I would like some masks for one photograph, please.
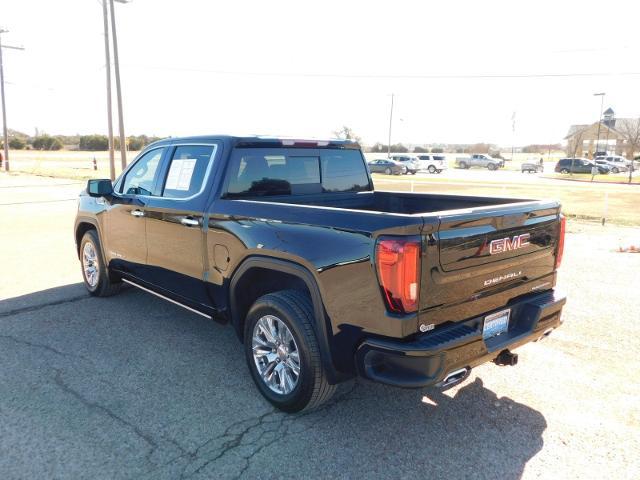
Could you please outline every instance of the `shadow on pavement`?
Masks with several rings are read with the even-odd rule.
[[[74,284],[0,302],[0,391],[0,450],[10,453],[0,458],[0,468],[9,478],[53,475],[57,477],[160,478],[316,477],[435,478],[520,478],[527,462],[542,449],[546,421],[540,412],[490,390],[475,376],[446,393],[436,389],[400,390],[359,379],[341,385],[334,399],[317,411],[290,416],[277,411],[261,398],[248,373],[241,346],[231,328],[221,326],[132,288],[106,300],[89,297]]]

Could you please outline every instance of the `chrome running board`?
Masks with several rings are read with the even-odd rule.
[[[147,288],[127,279],[124,278],[121,280],[146,292],[150,293],[158,297],[167,301],[208,319],[212,319],[212,316],[208,315],[188,306],[181,303],[165,296]]]

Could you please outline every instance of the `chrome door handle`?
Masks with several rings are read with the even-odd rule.
[[[181,220],[181,224],[191,227],[192,226],[199,226],[199,221],[195,219],[186,217],[188,218],[182,218]]]
[[[136,209],[137,210],[133,210],[129,213],[132,213],[130,214],[136,217],[142,217],[145,215],[144,211],[143,211]]]

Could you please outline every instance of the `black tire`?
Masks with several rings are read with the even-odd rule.
[[[81,266],[84,284],[90,294],[94,296],[102,297],[106,297],[114,295],[120,290],[122,283],[110,277],[108,270],[104,262],[100,242],[96,230],[89,230],[83,235],[80,245],[80,256]],[[89,281],[85,271],[83,257],[86,243],[91,243],[96,253],[96,263],[98,268],[97,283],[93,286]]]
[[[617,167],[613,167],[611,171],[611,172],[615,174],[619,173],[619,169]]]
[[[254,381],[263,396],[278,409],[292,413],[316,408],[330,399],[336,389],[336,385],[330,385],[327,380],[313,326],[314,320],[314,310],[308,295],[295,290],[284,290],[278,292],[267,294],[259,298],[253,305],[247,314],[244,332],[244,344],[246,361]],[[259,372],[253,357],[252,341],[254,328],[259,319],[266,315],[273,315],[285,324],[291,332],[298,350],[300,362],[300,374],[293,390],[287,394],[280,394],[270,389]]]
[[[428,172],[431,174],[433,174],[437,172],[436,168],[434,167],[436,166],[430,165],[428,168]]]
[[[418,172],[414,170],[414,171],[409,172],[413,175],[414,175]]]
[[[392,172],[390,168],[388,167],[387,167],[384,172],[385,172],[386,175],[391,175]]]
[[[495,164],[491,163],[489,163],[487,167],[489,171],[490,170],[493,171],[497,169],[497,166]]]
[[[459,166],[461,169],[465,169],[469,168],[466,162],[461,162],[460,161]]]
[[[569,170],[565,168],[564,168],[560,170],[560,173],[563,174],[568,174],[569,172]]]

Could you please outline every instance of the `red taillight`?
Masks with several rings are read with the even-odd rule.
[[[565,235],[566,227],[566,217],[561,214],[560,216],[560,220],[559,235],[556,256],[556,269],[560,267],[562,260],[564,248]]]
[[[412,239],[384,238],[378,240],[376,247],[376,266],[381,287],[383,291],[388,309],[394,312],[401,313],[415,312],[418,307],[419,285],[420,242]]]

